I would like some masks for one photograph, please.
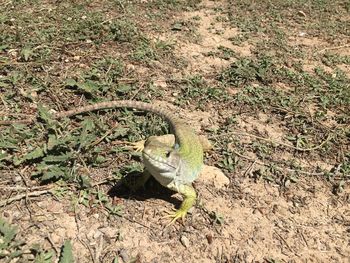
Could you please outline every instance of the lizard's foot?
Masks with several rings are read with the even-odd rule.
[[[179,209],[168,213],[169,214],[163,217],[164,218],[171,218],[170,222],[166,227],[173,224],[174,223],[179,219],[181,218],[184,223],[185,219],[185,218],[190,208],[195,204],[196,200],[196,193],[193,187],[189,185],[180,185],[177,189],[177,191],[183,195],[183,201]]]
[[[172,220],[165,226],[167,227],[173,224],[179,219],[181,218],[184,223],[185,219],[185,218],[187,214],[187,210],[184,210],[180,208],[180,209],[168,212],[169,211],[165,212],[169,214],[161,218],[169,218]]]
[[[166,135],[160,136],[150,136],[147,140],[143,140],[136,142],[124,142],[128,145],[135,151],[137,152],[141,152],[144,150],[145,146],[145,144],[156,143],[154,144],[160,143],[158,144],[166,145],[170,147],[173,147],[175,142],[174,136],[172,134],[168,135],[170,134]]]
[[[137,152],[142,152],[144,148],[145,140],[140,140],[142,141],[134,142],[127,142],[128,146],[129,144],[131,148]]]

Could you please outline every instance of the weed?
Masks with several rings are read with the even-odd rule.
[[[233,37],[231,37],[227,40],[230,40],[233,45],[237,45],[239,46],[241,45],[248,40],[248,35],[246,34],[239,34]]]
[[[149,40],[145,38],[143,38],[138,44],[136,48],[131,56],[133,59],[141,61],[160,60],[160,59],[168,54],[172,51],[172,44],[159,40],[158,40],[154,42]]]
[[[242,85],[256,81],[266,84],[271,82],[277,69],[276,65],[270,57],[263,57],[256,61],[249,59],[245,59],[245,58],[238,60],[232,64],[229,68],[224,71],[219,78],[223,82],[237,86],[238,85]]]
[[[241,0],[231,4],[232,12],[229,12],[229,17],[232,23],[240,28],[244,32],[258,33],[259,31],[266,32],[270,29],[270,26],[283,25],[285,29],[297,28],[307,30],[309,31],[311,35],[322,35],[328,38],[331,38],[336,35],[345,35],[347,30],[345,19],[347,11],[347,5],[342,0],[334,1],[331,3],[327,1],[306,2],[302,0],[292,1],[276,1],[272,3],[271,1],[258,1],[260,2]],[[297,10],[302,10],[308,18],[307,28],[303,27],[305,23],[305,17],[299,12],[294,11]],[[336,11],[344,19],[337,19],[338,16],[331,15]]]
[[[210,217],[212,221],[212,224],[217,224],[221,225],[224,224],[225,221],[223,215],[220,214],[214,211],[213,210],[210,214]]]
[[[194,100],[198,102],[198,105],[204,109],[205,105],[209,100],[214,101],[223,101],[228,100],[229,97],[225,90],[224,91],[221,87],[208,85],[204,78],[199,75],[194,75],[183,81],[185,83],[180,86],[180,91],[182,95],[177,98],[176,104],[181,105],[187,102],[187,101]]]
[[[110,25],[110,29],[114,40],[119,42],[122,43],[128,43],[138,41],[140,37],[140,33],[137,27],[132,21],[122,20],[118,20],[114,22]]]
[[[60,256],[59,263],[72,262],[74,262],[73,250],[71,242],[68,240],[66,240],[63,245],[61,249],[62,251]]]
[[[43,250],[40,246],[35,244],[30,247],[29,254],[24,248],[29,246],[17,236],[18,232],[17,227],[13,226],[8,223],[2,218],[0,218],[0,241],[1,239],[0,248],[0,259],[5,260],[9,262],[13,260],[18,260],[27,261],[29,259],[28,254],[33,256],[35,262],[42,262],[47,263],[52,262],[53,258],[54,258],[55,254],[52,250],[47,251]]]
[[[106,210],[110,216],[121,216],[122,214],[122,207],[120,206],[113,205],[109,198],[105,193],[101,191],[87,190],[81,190],[79,195],[79,199],[78,202],[83,205],[92,209],[92,208],[96,207],[98,208],[102,208]]]
[[[334,66],[338,64],[345,64],[350,65],[350,56],[343,56],[336,54],[329,53],[325,53],[322,58],[322,61],[325,65],[330,66]]]

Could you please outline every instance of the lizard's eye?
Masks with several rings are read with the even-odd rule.
[[[170,156],[171,152],[172,151],[167,151],[165,154],[166,158],[168,158]]]

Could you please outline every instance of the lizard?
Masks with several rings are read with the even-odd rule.
[[[169,213],[167,217],[171,218],[170,225],[180,218],[184,221],[190,208],[195,204],[197,196],[196,192],[191,183],[197,178],[203,167],[203,148],[199,136],[195,134],[191,127],[182,120],[169,111],[145,102],[129,100],[118,100],[114,101],[101,102],[64,111],[53,114],[53,119],[58,119],[72,116],[92,111],[115,108],[131,108],[149,112],[159,115],[169,123],[171,132],[174,134],[176,144],[158,141],[155,136],[149,137],[144,143],[136,145],[136,148],[142,152],[142,157],[145,168],[149,173],[144,173],[144,178],[141,177],[142,182],[146,182],[150,175],[154,177],[161,185],[181,194],[183,199],[179,209]],[[11,121],[0,121],[0,125],[7,125],[15,123],[21,123],[30,124],[36,121],[33,118],[27,119]]]

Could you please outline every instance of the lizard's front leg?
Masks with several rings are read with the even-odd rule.
[[[134,142],[124,142],[129,145],[130,145],[130,149],[131,147],[134,151],[138,152],[142,152],[144,148],[145,142],[145,140],[140,140],[142,141]]]
[[[170,147],[173,147],[175,143],[175,139],[174,135],[170,134],[165,134],[167,135],[155,136],[150,136],[147,140],[148,142],[151,141],[160,143],[166,145]],[[146,140],[140,140],[142,141],[132,142],[124,142],[127,144],[131,146],[131,148],[137,152],[142,152],[145,146]]]
[[[184,221],[187,214],[189,210],[196,202],[196,198],[197,196],[195,190],[192,186],[188,185],[181,185],[176,189],[169,187],[169,188],[178,192],[183,195],[183,201],[179,209],[173,212],[170,212],[169,215],[165,216],[165,218],[172,218],[171,222],[168,225],[172,224],[177,220],[181,218]]]

